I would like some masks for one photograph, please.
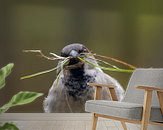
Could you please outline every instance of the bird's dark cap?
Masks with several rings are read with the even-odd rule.
[[[86,48],[83,44],[77,43],[72,43],[74,44],[70,44],[64,47],[61,52],[61,56],[65,57],[72,56],[70,54],[72,50],[76,51],[78,54],[83,53],[88,53],[89,52],[88,48]]]

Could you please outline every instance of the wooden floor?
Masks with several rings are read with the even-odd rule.
[[[0,122],[3,123],[7,121],[8,122],[14,122],[20,129],[21,130],[91,130],[91,123],[92,115],[88,113],[57,113],[53,114],[37,113],[33,114],[29,113],[7,113],[0,115]],[[118,122],[111,120],[104,119],[100,118],[98,124],[97,130],[123,130],[121,124]],[[129,128],[129,130],[133,130],[133,128]],[[136,127],[138,127],[137,125]]]

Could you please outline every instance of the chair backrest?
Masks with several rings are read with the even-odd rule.
[[[135,70],[132,75],[129,82],[124,99],[121,101],[127,102],[143,104],[144,98],[144,91],[139,89],[136,89],[137,86],[147,86],[163,88],[163,68],[139,68]],[[158,98],[156,92],[153,95],[152,102],[152,106],[159,106]]]

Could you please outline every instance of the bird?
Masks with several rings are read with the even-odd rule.
[[[73,43],[65,46],[61,51],[61,56],[67,58],[65,57],[70,57],[69,61],[64,67],[62,66],[64,69],[60,68],[59,67],[57,73],[60,73],[58,78],[53,82],[52,86],[49,91],[48,95],[45,99],[43,103],[44,112],[47,113],[81,113],[85,112],[84,110],[85,102],[88,100],[92,100],[94,96],[94,88],[89,86],[88,83],[110,84],[114,85],[115,87],[115,91],[118,98],[118,100],[122,100],[124,95],[124,90],[123,88],[117,80],[104,72],[99,66],[98,68],[98,63],[95,58],[95,57],[91,55],[86,58],[88,61],[96,65],[97,66],[92,66],[89,64],[78,59],[77,57],[82,56],[86,54],[91,52],[84,44],[78,43]],[[106,90],[106,88],[102,88],[102,99],[110,99],[109,95]],[[61,63],[59,60],[58,65],[58,67]]]

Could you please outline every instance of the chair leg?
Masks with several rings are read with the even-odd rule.
[[[147,130],[148,124],[142,124],[141,129],[142,130]]]
[[[124,130],[127,130],[127,126],[126,126],[125,122],[121,121],[122,126]]]
[[[92,126],[92,130],[96,130],[96,129],[98,118],[95,114],[94,112],[93,114]]]
[[[151,106],[152,98],[152,91],[150,90],[146,91],[145,92],[144,99],[143,114],[141,124],[141,130],[147,130],[148,125],[150,117]]]

